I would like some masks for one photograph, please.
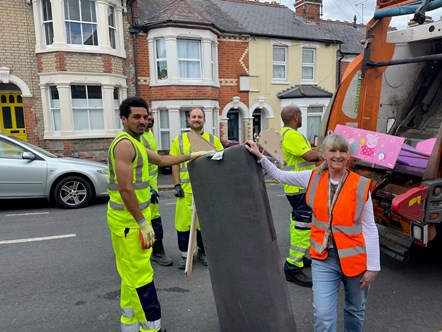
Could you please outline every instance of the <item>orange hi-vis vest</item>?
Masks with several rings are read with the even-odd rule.
[[[347,277],[354,277],[366,271],[366,264],[367,258],[365,242],[362,232],[362,223],[361,216],[363,208],[368,198],[370,184],[370,180],[348,170],[347,169],[337,188],[334,197],[330,197],[332,193],[328,170],[320,176],[315,169],[310,178],[306,194],[306,202],[313,211],[311,230],[310,249],[310,254],[313,259],[325,260],[328,256],[329,241],[333,239],[333,245],[337,251],[342,271]]]

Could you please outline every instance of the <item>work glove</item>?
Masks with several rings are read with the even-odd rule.
[[[199,151],[195,152],[190,152],[189,154],[190,160],[192,160],[200,157],[206,155],[214,154],[216,152],[214,151]]]
[[[184,192],[180,184],[178,184],[174,186],[174,188],[173,192],[174,196],[180,198],[184,197]]]
[[[151,200],[151,204],[159,204],[159,195],[157,191],[151,186],[150,188]]]
[[[155,234],[153,229],[149,222],[148,223],[144,217],[142,220],[137,222],[140,228],[139,231],[140,238],[141,244],[142,249],[148,249],[152,247],[155,241]]]

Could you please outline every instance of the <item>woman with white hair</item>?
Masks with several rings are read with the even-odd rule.
[[[317,169],[295,172],[283,171],[274,166],[260,151],[257,145],[252,141],[246,141],[245,146],[248,151],[257,157],[264,170],[278,182],[307,188],[306,201],[313,212],[310,247],[310,255],[312,259],[313,298],[314,316],[314,330],[318,332],[337,331],[337,306],[340,284],[343,283],[345,292],[344,331],[362,331],[365,314],[365,305],[368,295],[369,288],[380,270],[378,231],[374,220],[373,207],[369,189],[371,181],[346,168],[350,155],[348,142],[342,135],[332,134],[326,137],[320,149],[323,162]]]

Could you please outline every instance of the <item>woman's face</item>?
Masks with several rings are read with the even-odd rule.
[[[340,151],[337,149],[327,149],[324,153],[324,158],[327,162],[329,170],[338,171],[343,171],[348,162],[350,158],[350,154],[349,151]]]

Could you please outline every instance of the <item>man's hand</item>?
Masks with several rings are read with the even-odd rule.
[[[157,191],[151,186],[150,188],[151,200],[151,204],[159,204],[159,195]]]
[[[189,155],[189,159],[192,160],[200,157],[206,155],[214,154],[216,152],[214,151],[199,151],[195,152],[190,152]]]
[[[174,186],[174,188],[173,192],[174,196],[180,198],[184,197],[184,193],[183,189],[182,189],[180,184],[178,184]]]
[[[155,234],[153,229],[149,222],[147,222],[145,218],[140,221],[137,222],[140,228],[139,232],[140,234],[140,238],[142,249],[148,249],[152,247],[155,241]]]

